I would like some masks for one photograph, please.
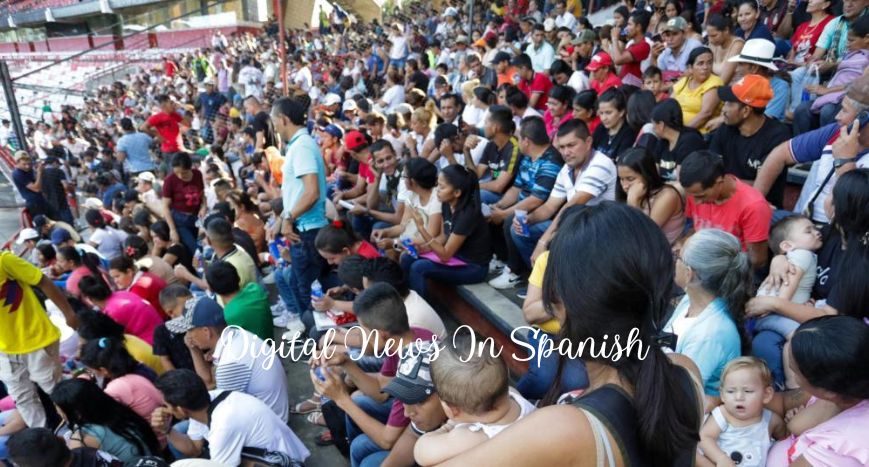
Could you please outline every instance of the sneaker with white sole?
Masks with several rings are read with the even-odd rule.
[[[280,316],[288,312],[285,304],[282,299],[278,298],[278,302],[270,306],[272,316],[275,318]]]
[[[497,289],[507,289],[512,288],[518,285],[521,281],[519,276],[511,272],[509,268],[505,267],[501,274],[497,277],[489,281],[489,285]]]
[[[262,277],[261,281],[263,284],[270,285],[274,285],[275,283],[275,279],[274,272],[271,272],[266,275]]]
[[[298,315],[288,313],[288,317],[286,324],[287,331],[282,334],[282,339],[292,342],[303,338],[305,334],[305,326]]]
[[[490,274],[502,272],[506,266],[506,264],[495,257],[493,257],[489,264],[488,270]]]
[[[273,316],[273,323],[274,327],[285,328],[290,320],[291,319],[291,315],[288,311],[284,310],[285,311],[278,316]]]
[[[517,290],[516,294],[519,299],[525,300],[527,297],[528,287],[524,287]]]

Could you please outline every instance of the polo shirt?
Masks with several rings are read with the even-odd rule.
[[[533,42],[527,46],[524,52],[530,57],[534,71],[537,72],[547,72],[555,58],[555,51],[552,45],[545,41],[539,46],[541,47],[535,48]]]
[[[581,191],[592,195],[593,197],[586,205],[595,205],[604,200],[615,200],[617,176],[617,169],[612,159],[599,151],[595,151],[590,158],[581,168],[574,169],[565,163],[558,174],[550,196],[568,201]]]
[[[310,209],[298,217],[295,221],[295,226],[299,233],[320,228],[328,224],[326,216],[326,174],[325,164],[318,146],[306,129],[302,128],[293,135],[286,147],[283,169],[284,182],[281,187],[284,210],[284,216],[288,215],[304,193],[304,183],[302,179],[305,175],[316,174],[318,179],[319,197]]]
[[[693,38],[686,38],[679,52],[674,55],[672,49],[668,47],[661,54],[658,58],[657,66],[665,73],[664,79],[666,80],[676,73],[679,75],[686,70],[688,57],[691,52],[694,48],[702,46],[702,44]],[[666,74],[670,71],[670,77]]]
[[[534,75],[530,81],[524,80],[519,80],[518,89],[526,95],[530,100],[533,94],[541,94],[534,108],[538,110],[544,111],[547,109],[546,104],[548,100],[548,96],[549,92],[553,86],[552,82],[546,74],[537,72],[535,71]]]

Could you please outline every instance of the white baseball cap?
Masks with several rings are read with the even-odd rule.
[[[156,180],[156,179],[155,175],[151,172],[146,171],[141,173],[137,175],[137,180],[140,181],[146,181],[152,183]]]
[[[29,240],[33,240],[39,238],[39,233],[35,229],[31,228],[26,228],[21,230],[16,241],[16,243],[20,245]]]

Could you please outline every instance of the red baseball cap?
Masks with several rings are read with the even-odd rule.
[[[359,131],[350,131],[345,134],[344,139],[344,145],[348,151],[354,151],[360,148],[368,145],[368,141],[363,133]]]
[[[722,86],[717,89],[718,97],[725,102],[738,102],[751,107],[758,108],[765,108],[774,96],[769,80],[762,76],[754,74],[749,74],[729,86]]]
[[[595,71],[604,66],[613,67],[613,62],[611,56],[605,52],[599,52],[593,56],[588,65],[584,68],[589,71]]]

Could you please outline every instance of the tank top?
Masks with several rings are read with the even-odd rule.
[[[464,427],[473,432],[481,431],[490,439],[514,423],[520,420],[535,410],[537,408],[517,392],[510,390],[509,393],[510,398],[518,404],[520,408],[519,416],[513,422],[505,424],[488,424],[479,422],[467,423],[458,423],[455,428]]]
[[[614,385],[606,385],[571,401],[570,404],[592,413],[605,426],[607,431],[613,438],[618,448],[625,466],[637,467],[652,465],[650,461],[652,456],[643,449],[639,436],[638,415],[632,399],[623,389]],[[695,454],[697,446],[695,442],[678,454],[677,458],[672,465],[676,467],[694,466]],[[685,369],[681,370],[680,384],[692,395],[692,400],[687,402],[686,407],[698,404],[696,397],[696,392],[690,376]]]
[[[763,410],[761,421],[745,427],[738,427],[730,425],[722,412],[721,406],[714,408],[711,414],[721,431],[717,441],[718,447],[735,461],[738,459],[740,467],[762,467],[766,465],[766,458],[771,445],[771,438],[769,434],[769,427],[772,412],[767,409]]]

